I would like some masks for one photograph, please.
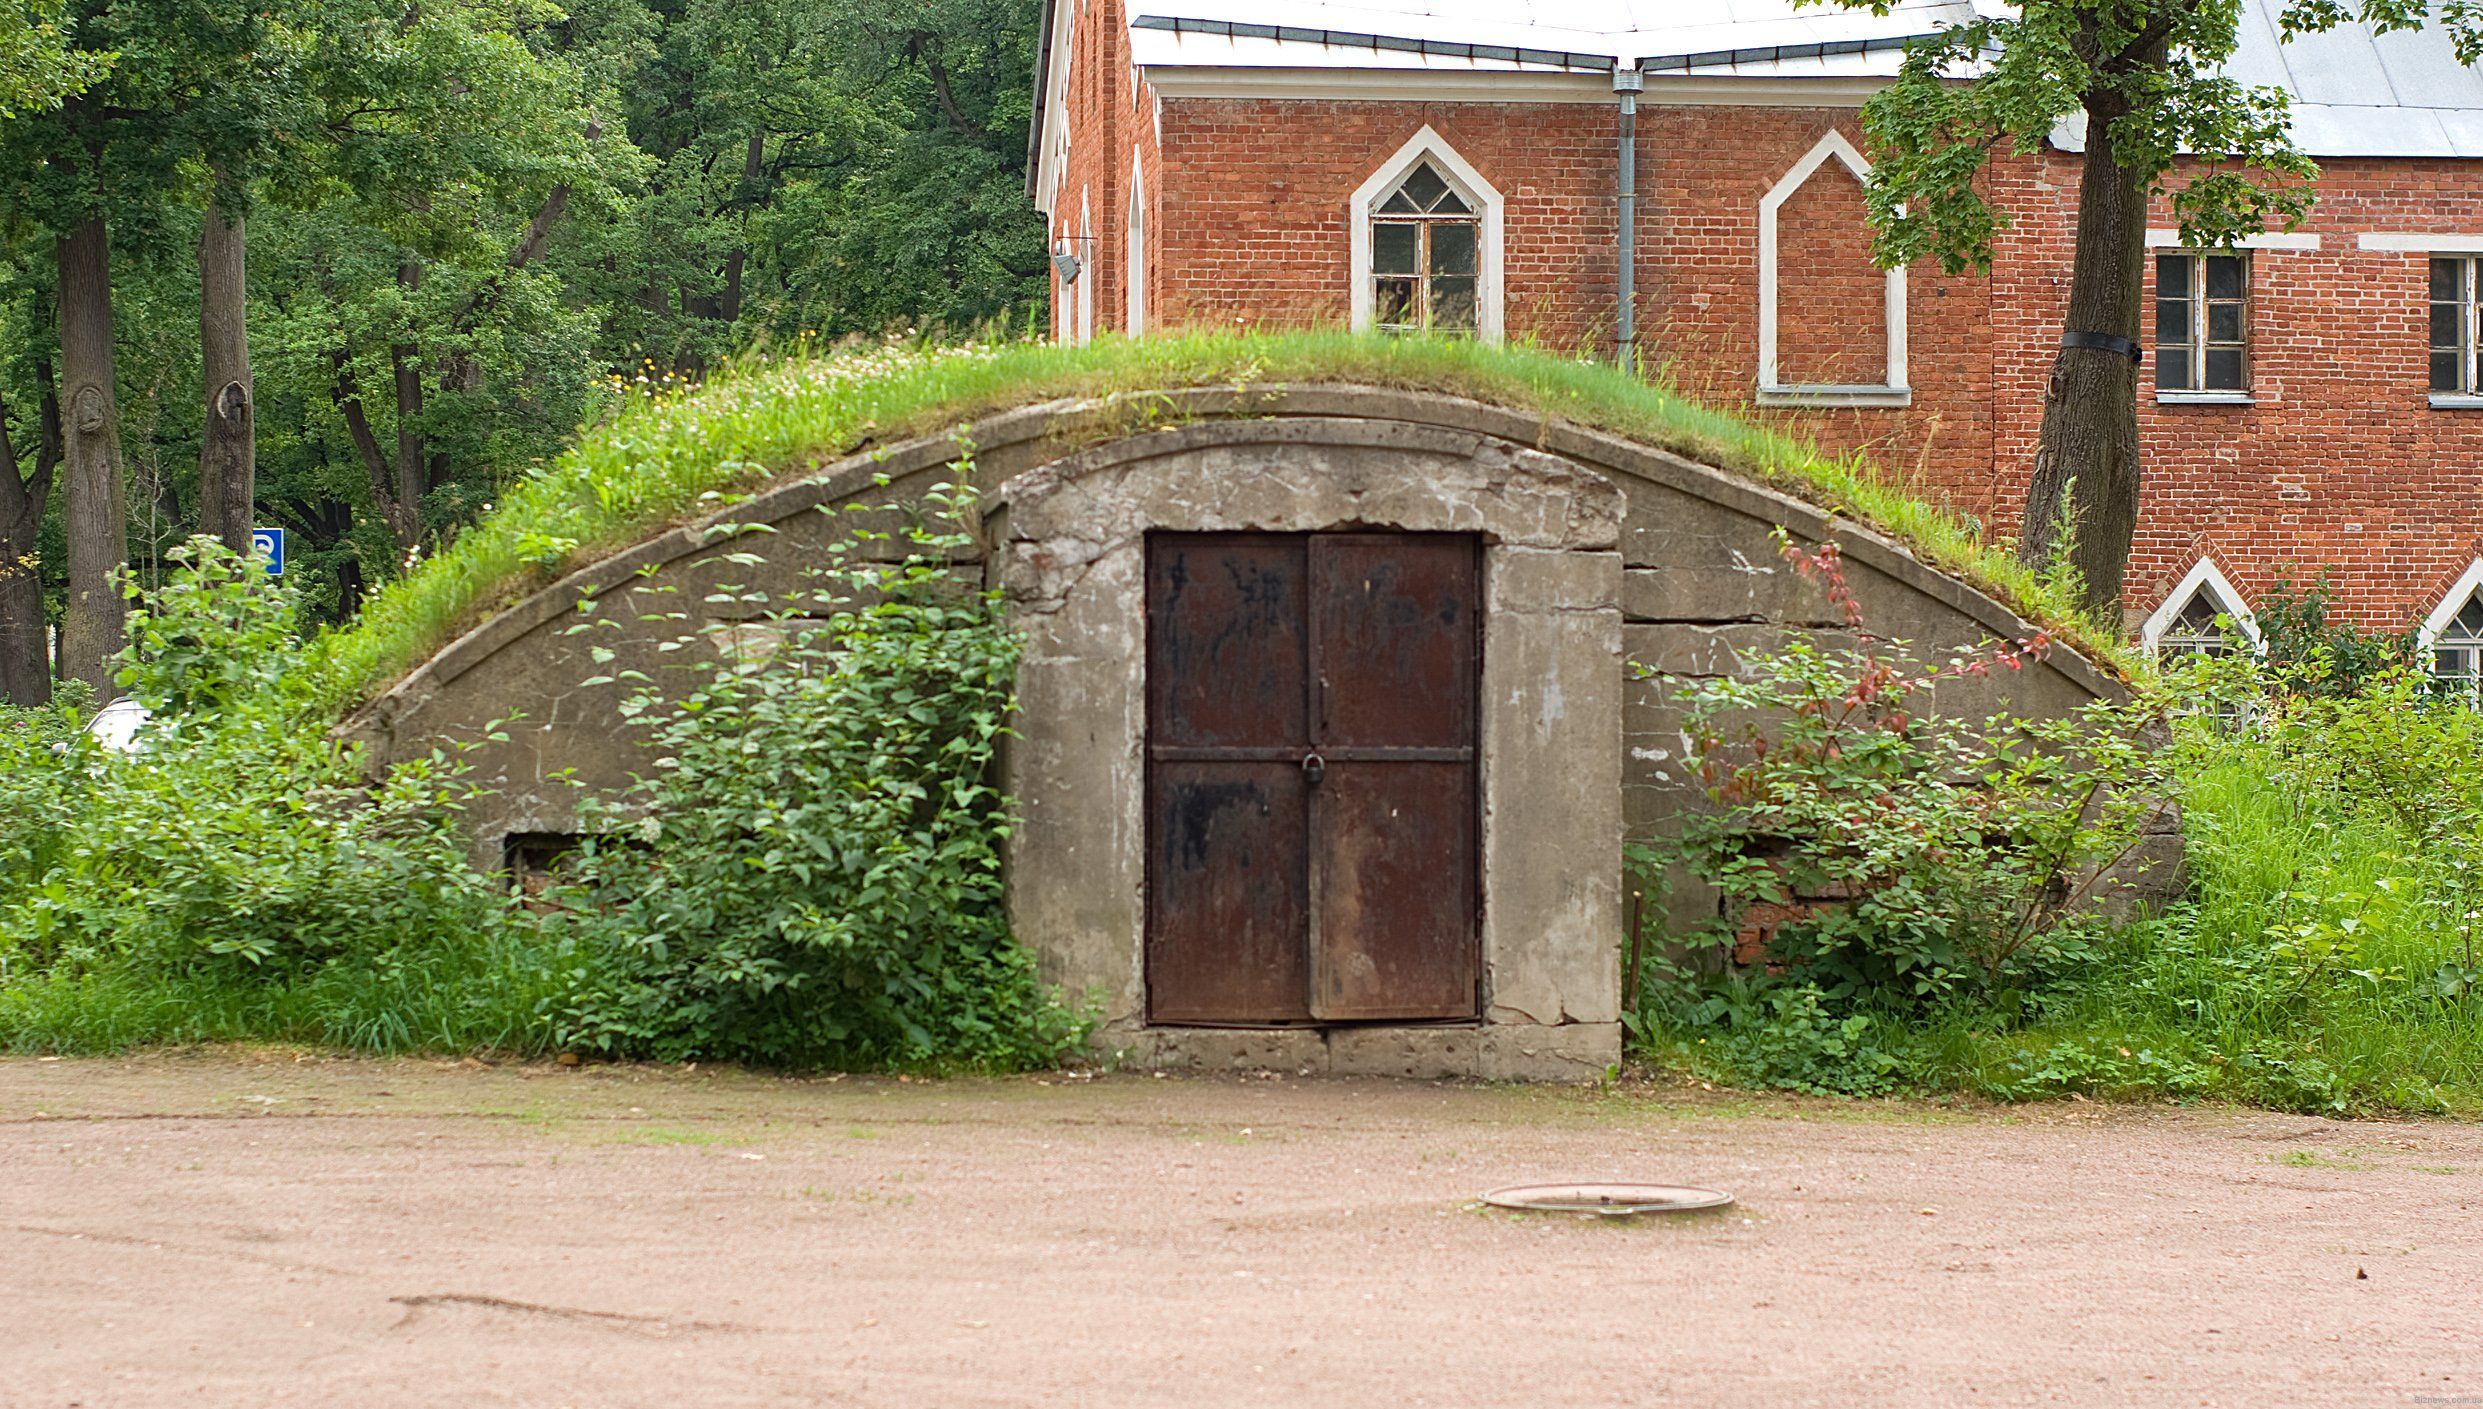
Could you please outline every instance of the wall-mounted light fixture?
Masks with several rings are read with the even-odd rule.
[[[1063,235],[1056,243],[1050,256],[1053,267],[1064,284],[1075,284],[1090,261],[1075,250],[1074,246],[1079,244],[1092,245],[1095,237],[1082,235],[1077,236]]]

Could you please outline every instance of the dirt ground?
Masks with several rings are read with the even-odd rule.
[[[706,1406],[1969,1405],[2483,1405],[2483,1128],[2438,1124],[2352,1124],[2273,1114],[2074,1106],[2011,1112],[1743,1099],[1664,1087],[1577,1091],[1287,1080],[787,1081],[734,1073],[352,1061],[222,1053],[109,1061],[0,1061],[0,1406]],[[1476,1194],[1518,1180],[1588,1177],[1712,1183],[1739,1196],[1732,1211],[1631,1224],[1481,1210]]]

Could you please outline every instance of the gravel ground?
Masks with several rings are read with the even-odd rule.
[[[1663,1086],[1579,1091],[1264,1079],[778,1080],[730,1072],[358,1061],[222,1052],[109,1061],[0,1060],[0,1406],[781,1406],[1890,1405],[2483,1405],[2483,1128],[2077,1104],[2018,1111],[1745,1099]],[[1730,1212],[1630,1223],[1482,1211],[1474,1196],[1505,1182],[1589,1176],[1716,1184],[1740,1197]]]

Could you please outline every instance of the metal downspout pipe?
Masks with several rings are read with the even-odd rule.
[[[1613,88],[1619,100],[1617,172],[1618,230],[1617,251],[1616,365],[1624,372],[1636,371],[1635,269],[1636,247],[1636,156],[1637,102],[1643,87],[1643,73],[1633,64],[1614,67]]]

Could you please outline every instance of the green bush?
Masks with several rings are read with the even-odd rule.
[[[1911,1013],[1964,997],[1995,999],[2023,989],[2079,951],[2096,930],[2095,883],[2137,840],[2162,796],[2146,737],[2164,724],[2160,703],[2096,701],[2066,719],[2032,720],[2004,715],[1977,721],[1926,713],[1923,700],[1941,678],[2020,670],[2050,648],[2046,639],[1979,652],[1930,671],[1875,652],[1831,652],[1797,636],[1779,652],[1749,660],[1741,677],[1665,679],[1668,700],[1683,712],[1684,774],[1703,787],[1709,805],[1646,850],[1651,864],[1676,865],[1724,895],[1724,913],[1713,927],[1687,938],[1689,961],[1665,960],[1670,981],[1648,991],[1694,988],[1757,921],[1765,972],[1811,988],[1837,1009]],[[1813,553],[1783,550],[1860,623],[1833,543]]]
[[[2483,716],[2432,695],[2428,682],[2412,670],[2376,670],[2349,693],[2300,693],[2280,671],[2243,661],[2222,666],[2254,699],[2239,728],[2231,710],[2201,709],[2186,720],[2175,757],[2188,841],[2190,901],[2157,921],[2109,936],[2087,963],[2043,995],[2027,1022],[1961,1008],[1923,1024],[1907,1062],[1908,1082],[2014,1099],[2068,1094],[2214,1096],[2309,1112],[2483,1110],[2483,998],[2477,968],[2483,866]]]
[[[51,705],[27,709],[0,706],[0,897],[25,890],[50,869],[74,811],[82,773],[79,732],[91,716],[92,689],[83,682],[70,681],[57,686]]]
[[[470,790],[455,756],[431,757],[367,781],[359,754],[332,741],[318,683],[308,676],[289,598],[256,567],[210,541],[196,540],[170,554],[177,568],[154,597],[136,602],[119,682],[152,713],[131,752],[113,752],[72,731],[78,710],[0,733],[0,782],[12,832],[40,830],[0,874],[0,1044],[68,1047],[212,1035],[298,1036],[392,1047],[423,1041],[523,1046],[526,1030],[506,992],[433,993],[432,1018],[389,1014],[352,998],[402,984],[409,973],[476,972],[475,948],[521,945],[506,888],[470,866],[455,817]]]
[[[80,736],[46,768],[42,759],[12,759],[10,788],[33,790],[53,832],[32,876],[0,895],[0,944],[17,970],[127,962],[161,974],[268,967],[298,974],[349,952],[369,953],[488,928],[502,921],[507,901],[467,864],[453,816],[465,789],[454,758],[427,759],[366,787],[358,756],[328,739],[316,692],[305,679],[289,600],[222,547],[201,539],[171,553],[179,567],[157,595],[134,609],[121,684],[153,714],[132,753],[113,753]]]
[[[2264,669],[2253,682],[2256,692],[2351,698],[2376,681],[2410,667],[2417,659],[2414,631],[2374,632],[2331,618],[2332,592],[2324,580],[2302,590],[2281,581],[2254,606],[2254,617],[2264,640]]]
[[[593,1049],[674,1059],[711,1055],[776,1065],[878,1066],[942,1061],[997,1068],[1051,1063],[1077,1038],[1079,1027],[1037,984],[1031,957],[1010,935],[1003,910],[1000,844],[1007,830],[1005,801],[989,780],[1010,711],[1018,642],[1002,625],[997,595],[961,587],[945,559],[964,540],[919,529],[904,562],[870,563],[870,541],[819,572],[815,593],[772,613],[773,646],[754,651],[748,628],[710,628],[681,689],[646,689],[625,708],[643,724],[658,769],[636,788],[618,831],[580,857],[569,913],[599,961],[563,1020],[570,1041]]]
[[[1081,1033],[1006,930],[999,868],[1006,804],[989,782],[1018,652],[990,596],[961,587],[943,561],[955,538],[923,534],[895,566],[859,561],[888,547],[868,540],[773,622],[783,644],[762,656],[737,627],[666,703],[649,687],[627,709],[645,725],[652,768],[620,833],[589,845],[570,887],[532,909],[470,862],[457,820],[473,789],[453,753],[366,778],[359,753],[333,742],[281,589],[210,542],[178,550],[172,581],[134,613],[123,684],[154,713],[131,754],[113,753],[78,735],[74,696],[62,708],[0,717],[0,832],[13,840],[0,880],[0,1046],[94,1050],[154,1041],[241,1038],[304,1040],[375,1050],[494,1048],[528,1053],[562,1040],[618,1055],[734,1058],[785,1066],[949,1063],[1012,1067],[1055,1060]]]

